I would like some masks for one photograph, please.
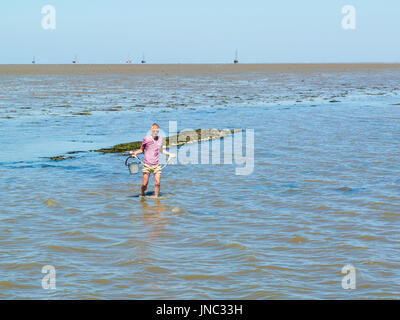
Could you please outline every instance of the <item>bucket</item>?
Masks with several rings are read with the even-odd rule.
[[[125,164],[127,166],[128,166],[130,174],[137,174],[139,171],[139,160],[135,157],[136,158],[136,162],[130,162],[129,164],[129,160],[133,158],[130,156],[126,159]]]
[[[127,166],[128,166],[130,174],[137,174],[139,171],[139,164],[142,163],[143,165],[143,162],[136,156],[133,158],[137,161],[128,163],[130,159],[134,159],[130,156],[126,159],[125,164]],[[167,162],[166,163],[161,169],[164,169],[170,162],[172,158],[170,157],[169,157]]]

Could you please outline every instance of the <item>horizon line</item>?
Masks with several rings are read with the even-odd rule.
[[[32,66],[37,65],[70,65],[74,66],[79,65],[124,65],[128,66],[132,65],[136,66],[157,65],[237,65],[266,65],[289,64],[344,64],[400,64],[400,61],[390,61],[388,62],[378,61],[358,62],[352,61],[348,61],[344,62],[240,62],[236,64],[232,62],[186,62],[182,63],[178,62],[170,63],[111,63],[1,63],[0,61],[0,65],[28,65]]]

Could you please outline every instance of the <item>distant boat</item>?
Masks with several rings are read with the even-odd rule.
[[[238,56],[238,50],[236,50],[235,55],[234,64],[238,64],[239,63]]]
[[[32,64],[35,64],[36,63],[35,59],[35,55],[32,60]]]
[[[132,62],[131,57],[130,59],[130,54],[128,54],[128,59],[126,60],[126,64],[131,64]]]
[[[79,63],[76,55],[75,54],[74,59],[72,62],[74,64],[78,64]]]
[[[146,63],[144,54],[143,52],[141,63],[144,64]]]

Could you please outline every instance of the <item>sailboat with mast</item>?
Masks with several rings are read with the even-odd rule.
[[[128,59],[126,60],[126,64],[131,64],[132,62],[130,55],[129,53],[128,55]]]
[[[235,55],[234,64],[238,64],[239,63],[238,56],[238,51],[236,48]]]

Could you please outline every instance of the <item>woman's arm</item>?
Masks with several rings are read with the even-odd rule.
[[[135,151],[131,151],[129,152],[132,156],[133,157],[139,154],[142,154],[144,152],[144,148],[143,143],[139,149]]]
[[[164,147],[163,145],[162,150],[162,152],[163,154],[168,156],[172,158],[174,158],[177,156],[173,153],[171,153],[167,151]]]

